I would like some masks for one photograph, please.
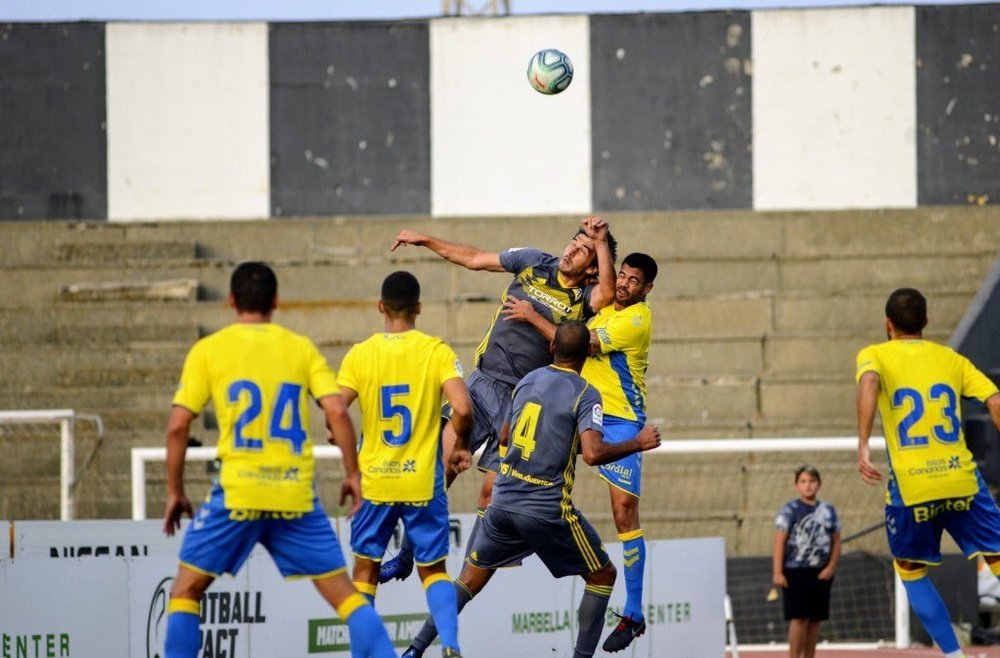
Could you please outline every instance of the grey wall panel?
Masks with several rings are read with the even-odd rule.
[[[596,16],[591,18],[593,206],[596,210],[746,208],[752,206],[750,14],[743,12],[706,12],[683,14]]]
[[[918,170],[918,197],[920,205],[996,202],[1000,197],[1000,70],[1000,5],[966,5],[918,7],[916,32],[917,62]]]
[[[338,24],[275,24],[270,27],[270,92],[271,207],[273,216],[332,214],[428,213],[430,209],[430,145],[428,26],[424,22],[381,22]]]
[[[107,213],[106,170],[107,155],[105,131],[106,110],[105,83],[104,25],[79,23],[75,24],[7,24],[0,26],[0,219],[28,219],[105,218]]]

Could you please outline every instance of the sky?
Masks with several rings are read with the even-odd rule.
[[[424,18],[443,15],[444,0],[0,0],[0,21],[19,22],[31,21],[130,20],[197,21],[206,20],[266,20],[271,21],[346,20]],[[988,2],[989,0],[884,0],[877,2],[842,0],[510,0],[512,13],[518,15],[557,13],[620,13],[736,9],[745,10],[761,8],[936,4],[970,4]],[[464,5],[474,10],[490,7],[489,0],[465,0]]]

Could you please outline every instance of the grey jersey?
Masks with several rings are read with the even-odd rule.
[[[515,276],[504,292],[501,304],[509,297],[529,300],[538,312],[556,325],[566,320],[583,320],[593,315],[588,302],[592,286],[567,288],[561,285],[558,278],[559,258],[535,249],[508,249],[500,254],[500,265]],[[528,322],[504,321],[499,308],[476,352],[476,366],[489,376],[514,386],[524,376],[533,370],[551,363],[552,359],[548,341]]]
[[[519,513],[542,517],[560,517],[572,510],[571,493],[574,480],[576,458],[580,448],[579,434],[588,429],[602,432],[603,409],[599,392],[575,372],[550,365],[533,371],[524,377],[514,389],[507,453],[495,482],[491,505]]]

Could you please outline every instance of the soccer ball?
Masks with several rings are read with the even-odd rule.
[[[542,50],[534,54],[530,60],[527,70],[527,76],[530,83],[535,90],[543,94],[550,95],[557,94],[565,90],[571,82],[573,77],[573,67],[568,55],[558,50],[549,48]]]

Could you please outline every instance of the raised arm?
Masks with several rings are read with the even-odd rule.
[[[602,433],[592,429],[584,430],[580,435],[583,460],[590,466],[595,466],[610,463],[633,453],[652,449],[659,446],[661,442],[658,426],[645,426],[636,436],[629,440],[619,443],[604,442]]]
[[[501,272],[505,271],[501,265],[499,253],[487,252],[471,246],[447,241],[442,239],[408,230],[403,230],[397,236],[389,251],[393,251],[402,246],[413,245],[426,247],[442,258],[471,270]]]
[[[584,219],[582,225],[585,234],[593,240],[598,266],[598,284],[591,290],[589,302],[592,310],[596,311],[614,302],[616,272],[610,249],[607,241],[609,230],[608,224],[601,218],[591,216]]]
[[[861,478],[868,484],[875,485],[883,479],[882,473],[874,466],[870,459],[870,449],[869,442],[877,406],[877,397],[880,386],[880,379],[878,374],[872,370],[862,374],[858,384],[856,401],[859,443],[858,444],[858,467]]]
[[[340,448],[345,475],[341,490],[340,504],[343,505],[348,497],[352,497],[352,504],[347,515],[352,516],[361,508],[361,495],[360,476],[357,458],[357,443],[354,428],[347,411],[347,407],[341,395],[328,395],[317,400],[324,411],[326,423],[332,434],[329,440]]]
[[[190,425],[196,415],[183,406],[173,405],[166,432],[166,441],[167,501],[164,516],[164,533],[171,537],[179,527],[182,515],[192,516],[193,509],[184,492],[184,469],[186,450],[188,444]]]

